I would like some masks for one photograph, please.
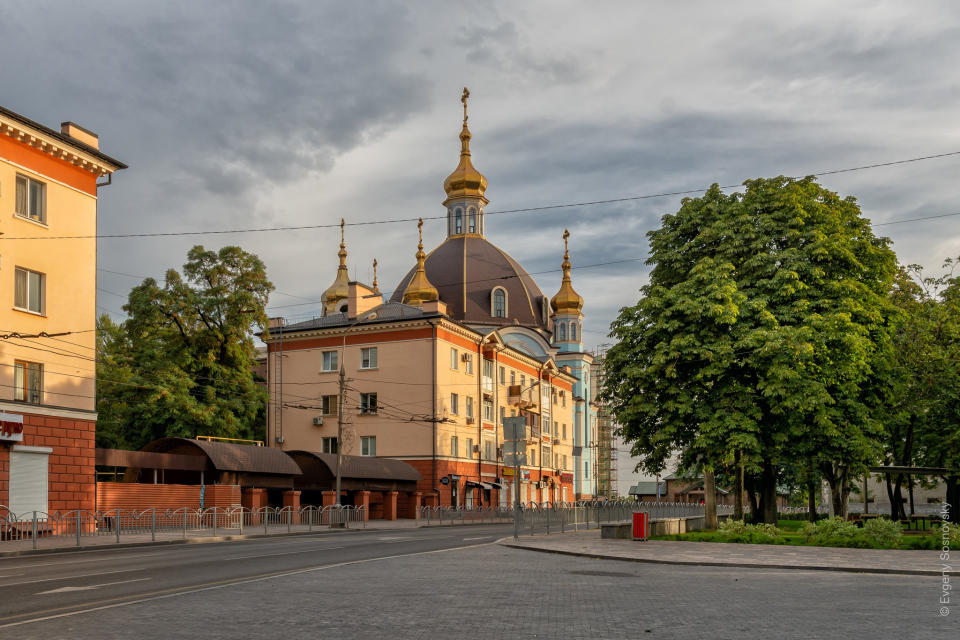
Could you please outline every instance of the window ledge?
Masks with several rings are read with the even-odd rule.
[[[357,370],[362,371],[375,371],[379,369],[379,367],[361,367]]]
[[[40,227],[49,230],[50,227],[47,223],[35,220],[31,218],[14,213],[13,215],[14,219],[24,221]]]
[[[338,370],[321,370],[317,373],[324,374],[336,374],[340,371]]]
[[[14,306],[12,309],[16,311],[43,318],[47,317],[45,313],[36,312],[29,309]]]

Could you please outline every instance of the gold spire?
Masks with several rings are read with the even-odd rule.
[[[378,263],[376,258],[373,261],[373,280],[372,284],[374,293],[380,294],[378,287],[377,274],[377,267]]]
[[[564,258],[562,265],[563,275],[562,283],[559,291],[551,300],[551,306],[554,313],[575,312],[580,312],[583,306],[583,298],[573,289],[570,276],[571,264],[569,260],[568,239],[570,235],[568,230],[565,229],[563,236],[565,249]]]
[[[464,110],[463,126],[460,134],[461,146],[460,162],[457,168],[444,180],[444,188],[448,199],[464,197],[480,197],[485,203],[489,201],[483,196],[487,185],[487,179],[474,168],[471,162],[471,154],[469,145],[471,136],[467,123],[468,118],[467,111],[467,101],[470,95],[468,88],[464,87],[461,99]]]
[[[336,277],[332,285],[324,292],[323,297],[325,304],[325,313],[337,313],[342,305],[341,303],[347,299],[349,291],[349,277],[346,262],[347,255],[344,234],[345,221],[341,218],[341,239],[340,248],[338,253],[339,261]]]
[[[422,233],[423,220],[420,218],[418,224],[419,241],[417,255],[416,253],[417,265],[416,270],[405,290],[402,299],[403,303],[413,306],[421,306],[426,302],[438,300],[439,296],[438,290],[431,284],[427,278],[425,270],[425,265],[426,255],[423,250]]]

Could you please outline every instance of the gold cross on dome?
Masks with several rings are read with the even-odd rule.
[[[464,87],[461,99],[462,104],[463,102],[464,116],[464,124],[466,124],[468,118],[467,113],[467,102],[470,95],[469,89],[466,87]]]

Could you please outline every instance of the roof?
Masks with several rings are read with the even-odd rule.
[[[390,302],[363,313],[359,319],[350,320],[345,312],[329,314],[325,316],[280,327],[270,328],[270,335],[328,328],[335,328],[355,325],[359,326],[404,320],[442,317],[441,313],[433,311],[426,312],[419,308],[397,302]]]
[[[0,113],[23,124],[38,130],[45,134],[50,136],[79,149],[104,161],[117,167],[118,170],[128,168],[127,165],[101,152],[97,149],[59,131],[57,131],[10,110],[0,106]]]
[[[630,487],[629,495],[658,495],[658,484],[660,489],[659,494],[661,495],[665,494],[664,483],[660,483],[652,481],[648,481],[644,482],[640,482]]]
[[[455,235],[448,238],[427,256],[425,266],[428,279],[439,292],[440,300],[447,305],[447,314],[456,321],[496,326],[520,325],[550,331],[543,312],[549,303],[531,276],[513,258],[481,236],[473,235]],[[507,317],[503,318],[491,316],[491,294],[494,287],[502,287],[507,293]],[[414,266],[396,287],[390,302],[400,302],[407,286],[416,271]]]
[[[144,446],[142,450],[162,452],[177,450],[181,452],[194,448],[207,457],[214,469],[221,471],[228,471],[283,475],[301,475],[300,467],[287,455],[281,450],[272,448],[221,442],[214,442],[184,438],[169,437],[157,440]]]
[[[407,463],[396,459],[361,456],[341,455],[341,474],[342,478],[418,481],[422,480],[422,475],[413,467]],[[332,474],[336,475],[337,463],[337,454],[323,453],[301,450],[288,451],[291,456],[303,455],[311,457],[323,463]]]

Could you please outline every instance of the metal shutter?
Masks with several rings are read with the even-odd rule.
[[[22,518],[32,517],[32,512],[36,511],[46,513],[48,508],[48,453],[28,452],[12,450],[10,454],[10,481],[9,492],[10,502],[9,507],[12,512]]]

